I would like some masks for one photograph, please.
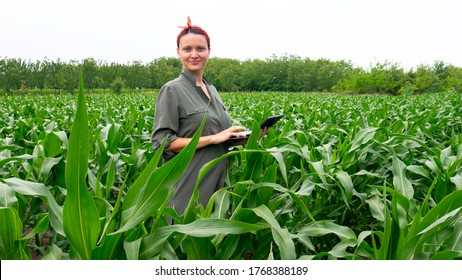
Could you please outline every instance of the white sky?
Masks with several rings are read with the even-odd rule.
[[[214,1],[210,0],[132,0],[128,1],[108,0],[0,0],[0,57],[25,59],[34,61],[43,59],[69,61],[91,57],[95,59],[110,62],[128,63],[136,60],[146,62],[162,57],[176,57],[176,37],[189,15],[193,24],[203,27],[211,37],[212,57],[241,59],[268,58],[273,55],[280,56],[285,54],[314,59],[325,58],[333,61],[344,60],[350,61],[356,66],[367,68],[377,62],[391,61],[407,69],[423,64],[432,65],[436,59],[462,68],[462,1],[458,0],[249,0]]]

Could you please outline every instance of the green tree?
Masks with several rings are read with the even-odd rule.
[[[98,83],[97,79],[99,70],[99,63],[95,59],[91,58],[86,58],[85,60],[84,58],[82,65],[81,65],[83,77],[83,79],[85,82],[86,88],[91,91],[93,89],[97,88],[97,83]]]
[[[124,73],[124,75],[125,85],[133,91],[136,89],[142,88],[146,88],[150,87],[150,76],[149,69],[145,66],[139,61],[133,61],[131,64],[124,68],[125,75]]]
[[[154,79],[153,88],[160,88],[167,82],[177,77],[182,69],[182,65],[180,60],[176,58],[168,57],[163,57],[153,61],[150,65],[149,63],[150,74]]]
[[[59,92],[64,89],[65,80],[65,76],[64,72],[65,64],[59,59],[56,61],[52,61],[50,65],[49,64],[50,74],[50,84],[49,82],[50,88],[51,88]]]
[[[234,59],[220,58],[211,58],[208,62],[205,72],[205,76],[216,86],[218,90],[223,91],[240,91],[241,65],[239,60]]]
[[[247,91],[258,91],[267,90],[267,82],[268,76],[265,71],[266,64],[263,60],[259,59],[255,59],[253,60],[245,60],[242,64],[242,77],[241,82],[242,90]]]
[[[318,59],[314,64],[314,68],[315,75],[313,75],[312,85],[314,86],[312,90],[321,92],[326,91],[332,91],[334,87],[342,78],[346,77],[347,73],[351,72],[353,68],[351,62],[342,61],[334,62],[327,59]]]
[[[288,91],[296,92],[307,91],[311,91],[311,74],[309,70],[309,59],[304,60],[299,57],[294,56],[291,61],[288,65],[287,72],[286,87]]]
[[[400,68],[398,64],[386,61],[385,63],[378,63],[371,69],[370,73],[373,85],[374,90],[375,92],[397,94],[400,89],[404,86],[404,69]]]
[[[361,68],[357,68],[353,69],[346,67],[343,75],[347,78],[341,78],[333,88],[335,90],[343,90],[361,93],[379,93],[398,94],[405,85],[406,77],[403,69],[399,67],[399,65],[395,63],[386,62],[384,63],[377,63],[368,71]]]
[[[33,80],[32,84],[30,85],[41,90],[42,91],[46,88],[50,82],[50,68],[49,66],[50,62],[46,58],[42,61],[36,61],[35,63],[31,64],[31,69]]]
[[[355,68],[350,61],[331,61],[327,59],[314,60],[291,55],[278,56],[274,55],[266,59],[239,60],[224,58],[210,58],[204,75],[221,91],[312,91],[323,92],[338,91],[362,93],[386,93],[393,94],[449,91],[453,92],[462,90],[461,68],[446,64],[441,61],[435,61],[433,65],[419,65],[416,69],[405,72],[398,64],[387,61],[373,65],[369,69]],[[79,62],[74,60],[66,63],[60,60],[50,61],[46,58],[42,61],[31,62],[20,59],[8,58],[0,59],[0,88],[3,92],[16,91],[26,92],[30,89],[53,89],[59,92],[63,90],[72,93],[78,86],[78,72],[81,68],[87,89],[112,89],[114,81],[119,77],[124,81],[124,85],[133,91],[138,88],[160,88],[167,82],[177,77],[182,68],[181,61],[173,57],[161,57],[147,64],[135,60],[128,64],[108,63],[89,58]]]
[[[111,88],[112,92],[116,94],[120,94],[125,86],[125,81],[120,77],[116,77],[114,81],[111,84]]]
[[[63,67],[64,84],[64,88],[63,89],[67,92],[72,94],[77,89],[79,85],[79,80],[80,66],[78,62],[74,60],[67,64]]]
[[[444,91],[453,92],[462,92],[462,68],[460,68],[450,65],[452,66],[449,66],[447,71],[448,73],[447,77],[444,80]]]
[[[419,65],[416,70],[411,76],[413,77],[412,82],[415,88],[416,93],[424,93],[429,92],[440,82],[437,74],[427,65]]]
[[[2,86],[6,93],[12,90],[16,90],[20,89],[23,82],[26,78],[26,72],[25,74],[26,67],[25,62],[20,59],[6,59],[3,65],[1,70],[2,76]]]
[[[101,65],[98,72],[98,77],[101,79],[100,82],[101,89],[102,87],[104,93],[106,89],[110,89],[112,83],[115,79],[117,74],[117,69],[119,69],[119,65],[114,63],[110,64],[110,65],[106,63],[102,65]]]

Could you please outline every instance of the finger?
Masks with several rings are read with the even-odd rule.
[[[237,131],[246,130],[246,128],[241,126],[232,126],[231,128],[230,126],[230,131],[234,132]]]

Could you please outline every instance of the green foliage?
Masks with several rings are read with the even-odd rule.
[[[111,84],[111,88],[112,92],[116,94],[120,94],[121,93],[123,88],[125,85],[125,83],[123,79],[119,77],[117,77]]]
[[[63,223],[65,234],[71,246],[71,253],[75,254],[75,259],[91,259],[91,254],[96,245],[100,229],[98,210],[91,196],[86,182],[88,167],[89,151],[90,147],[87,111],[83,91],[82,71],[80,77],[80,83],[76,116],[71,131],[65,169],[65,180],[67,193],[63,208]]]
[[[347,77],[340,81],[335,88],[339,90],[343,90],[361,93],[387,93],[396,94],[403,90],[406,80],[404,70],[397,65],[389,62],[377,63],[368,71],[358,68],[353,71],[348,73]]]
[[[157,59],[150,63],[148,67],[149,67],[150,74],[153,80],[151,87],[159,89],[166,83],[171,80],[177,78],[182,68],[181,61],[176,58],[169,58],[163,57],[158,59]]]
[[[432,66],[420,65],[406,72],[398,64],[387,61],[379,62],[367,69],[353,67],[352,61],[333,61],[326,59],[312,59],[289,55],[274,56],[264,59],[249,59],[244,61],[224,58],[210,58],[204,74],[221,92],[246,91],[330,92],[375,93],[385,93],[395,95],[434,92],[460,92],[462,85],[462,69],[437,60]],[[132,93],[152,89],[159,89],[167,82],[177,77],[182,68],[181,61],[173,57],[162,57],[145,64],[140,61],[133,61],[126,64],[110,63],[89,58],[79,61],[64,62],[43,60],[32,63],[17,59],[0,59],[0,88],[5,92],[28,93],[38,91],[43,94],[47,90],[72,93],[78,88],[78,69],[82,69],[89,92],[96,92],[98,88],[104,92],[108,89],[120,94],[125,86]]]
[[[242,86],[240,82],[242,77],[240,71],[241,64],[239,60],[232,59],[210,58],[208,62],[208,65],[205,70],[205,74],[208,79],[213,82],[214,86],[220,89],[220,91],[240,91]]]

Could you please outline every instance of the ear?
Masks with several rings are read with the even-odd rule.
[[[179,49],[178,47],[177,50],[177,57],[180,58]]]

